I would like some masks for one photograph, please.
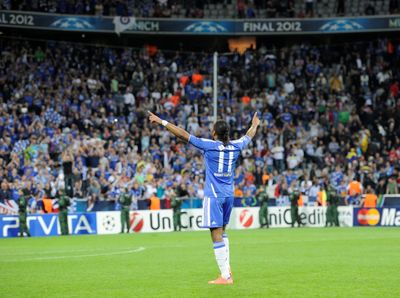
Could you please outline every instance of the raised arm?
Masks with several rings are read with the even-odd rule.
[[[253,117],[252,120],[252,124],[248,131],[247,131],[246,135],[251,138],[253,138],[255,135],[257,131],[257,129],[260,123],[260,121],[258,117],[257,112],[256,112]]]
[[[188,142],[190,134],[188,132],[181,128],[160,118],[154,114],[149,111],[148,111],[150,123],[156,123],[162,125],[170,132],[183,141]]]

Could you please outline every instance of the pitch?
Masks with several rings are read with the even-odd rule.
[[[235,284],[231,286],[208,285],[207,281],[217,277],[218,269],[214,259],[208,232],[132,234],[101,236],[85,236],[9,239],[0,240],[0,273],[2,297],[366,297],[400,297],[400,243],[399,230],[395,228],[331,228],[327,229],[285,229],[229,231],[232,269]]]

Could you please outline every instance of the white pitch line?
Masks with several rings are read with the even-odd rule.
[[[139,247],[139,248],[133,250],[114,252],[103,253],[93,254],[71,255],[60,256],[44,257],[32,258],[24,259],[24,258],[16,260],[8,260],[0,261],[1,262],[5,263],[12,262],[19,262],[32,261],[51,260],[60,259],[81,258],[93,257],[102,256],[108,256],[125,254],[134,253],[140,252],[145,250],[147,248],[143,247]]]
[[[66,250],[42,250],[34,251],[31,250],[23,252],[21,251],[14,253],[1,253],[0,251],[0,255],[7,257],[24,256],[37,255],[38,253],[43,254],[54,254],[67,253],[86,252],[101,251],[105,251],[108,249],[106,248],[98,248],[92,249],[87,248],[83,249],[76,249],[70,250],[72,249]]]

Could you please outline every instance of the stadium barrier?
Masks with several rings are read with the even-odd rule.
[[[74,235],[83,234],[115,234],[121,231],[120,211],[107,211],[103,212],[81,213],[68,214],[69,230],[70,234]],[[173,231],[172,209],[153,211],[148,210],[142,211],[131,211],[130,216],[130,229],[132,233],[165,232],[169,232]],[[60,231],[58,215],[54,214],[32,214],[27,217],[27,223],[32,236],[53,236],[60,235]],[[259,222],[259,207],[242,207],[233,209],[230,223],[228,229],[255,229],[260,227]],[[299,210],[300,218],[303,225],[307,227],[324,227],[326,219],[325,215],[326,211],[326,207],[301,207]],[[269,219],[271,228],[282,228],[291,226],[290,207],[269,207]],[[181,217],[183,231],[193,231],[202,230],[201,226],[202,222],[202,209],[183,209]],[[10,237],[14,237],[18,236],[19,228],[19,220],[17,215],[0,215],[0,238]],[[338,209],[340,226],[345,227],[350,227],[354,225],[359,225],[357,221],[353,219],[353,214],[356,218],[358,208],[353,209],[351,206],[340,206]],[[385,213],[389,218],[389,222],[400,223],[400,209],[393,211],[389,209]]]

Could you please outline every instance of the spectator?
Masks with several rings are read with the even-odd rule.
[[[343,16],[345,13],[345,0],[338,0],[337,5],[337,15],[339,16]]]
[[[305,4],[306,8],[305,10],[306,14],[306,17],[313,17],[314,13],[314,0],[305,0]]]
[[[283,171],[284,169],[284,147],[281,146],[278,140],[275,142],[275,146],[272,148],[271,152],[273,155],[274,162],[274,166],[280,171]]]
[[[160,210],[161,207],[160,202],[160,198],[157,197],[155,192],[150,198],[150,204],[149,209],[152,210]]]
[[[371,185],[367,185],[367,188],[366,188],[364,197],[362,201],[362,206],[368,208],[373,208],[377,207],[377,197],[372,188]]]
[[[250,4],[249,4],[246,9],[246,17],[249,18],[255,18],[256,16],[254,9],[254,7]]]
[[[160,17],[167,18],[172,17],[203,18],[206,11],[218,9],[226,10],[226,5],[230,5],[232,1],[219,0],[211,1],[177,1],[155,0],[129,1],[113,0],[82,1],[84,0],[62,0],[58,1],[52,0],[41,1],[21,0],[19,1],[4,1],[0,3],[0,8],[9,10],[38,11],[44,13],[51,13],[105,16],[131,16],[149,18],[149,17],[156,18]],[[257,0],[253,1],[237,0],[237,18],[249,18],[260,17],[257,13],[265,9],[268,18],[281,17],[281,18],[304,17],[314,17],[314,0],[297,0],[298,4],[304,3],[305,10],[294,5],[295,1],[291,0],[275,1],[277,0],[261,1]],[[339,17],[345,14],[345,6],[343,0],[338,0],[337,6],[329,7],[331,13],[336,13]],[[390,0],[385,12],[393,14],[398,13],[398,0]],[[375,14],[374,4],[370,3],[365,9],[369,9],[367,14]],[[225,14],[220,11],[217,15],[220,17]],[[220,4],[223,8],[218,8]]]
[[[280,15],[280,17],[291,18],[292,18],[296,15],[295,14],[294,2],[289,0],[288,2],[287,0],[287,4],[285,7],[285,2],[281,2]]]
[[[386,194],[398,194],[398,186],[396,181],[392,175],[391,177],[389,177],[386,190]]]
[[[157,48],[131,49],[118,49],[77,45],[67,43],[7,41],[0,41],[1,61],[0,79],[4,86],[0,95],[0,182],[11,198],[18,199],[18,189],[27,188],[32,195],[46,192],[50,199],[58,189],[66,187],[74,197],[88,199],[89,210],[103,201],[113,202],[122,188],[127,187],[135,194],[137,208],[148,208],[147,202],[156,191],[158,198],[166,197],[174,183],[192,182],[189,188],[191,195],[201,196],[204,179],[203,168],[199,158],[190,146],[184,146],[147,122],[146,111],[150,109],[196,134],[207,135],[211,122],[209,87],[210,54],[161,51]],[[232,128],[232,139],[238,138],[246,130],[251,112],[256,109],[261,112],[263,121],[254,142],[245,152],[235,175],[239,195],[252,196],[254,187],[264,181],[262,173],[274,173],[267,183],[277,183],[282,178],[303,177],[314,177],[304,190],[309,193],[312,186],[318,187],[327,174],[339,193],[345,193],[346,186],[358,175],[362,185],[372,184],[381,179],[398,175],[400,145],[397,106],[399,100],[397,64],[391,62],[386,40],[375,40],[362,45],[348,44],[339,47],[295,44],[291,47],[248,49],[244,55],[236,53],[221,58],[221,117],[228,118]],[[89,56],[96,61],[103,61],[100,68],[90,65],[84,56]],[[330,60],[332,51],[336,53],[340,66]],[[376,186],[377,195],[386,192],[386,186]],[[391,192],[396,192],[394,178],[390,185]],[[392,41],[394,49],[398,47],[397,41]],[[265,69],[266,73],[260,74],[259,67]],[[51,210],[46,202],[44,210]],[[193,73],[202,76],[199,81]]]
[[[4,203],[6,201],[4,200],[8,200],[12,197],[11,196],[8,186],[9,188],[7,181],[5,180],[3,180],[0,187],[0,203]]]
[[[238,0],[237,3],[237,13],[239,18],[245,18],[246,14],[245,9],[246,8],[244,0]]]
[[[360,199],[361,196],[363,192],[363,187],[361,183],[356,179],[354,179],[348,184],[347,189],[348,196],[346,200],[348,206],[349,205],[354,205],[358,206],[361,204]]]
[[[392,14],[397,14],[399,11],[399,1],[397,0],[390,0],[389,5],[389,12]]]
[[[270,18],[274,18],[276,17],[276,13],[277,11],[275,5],[273,1],[269,0],[267,3],[266,8],[267,17]]]
[[[374,15],[375,13],[375,9],[373,3],[370,1],[367,5],[365,9],[365,14],[368,15]]]

